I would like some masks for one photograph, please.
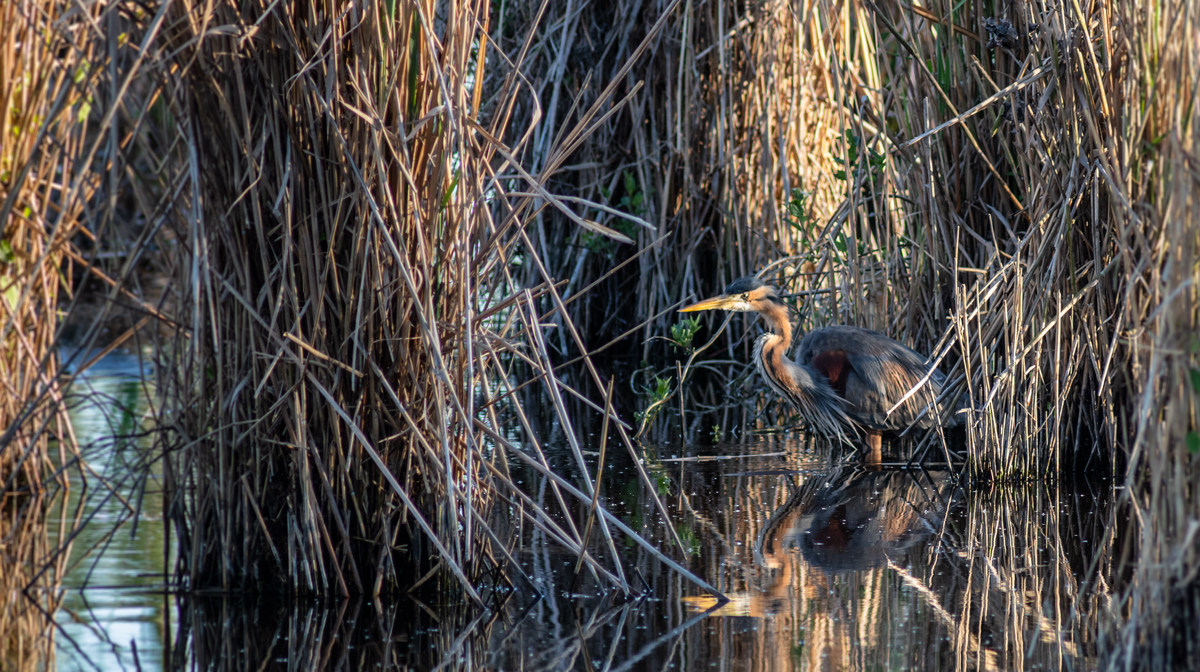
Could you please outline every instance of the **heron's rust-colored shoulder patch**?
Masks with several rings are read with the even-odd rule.
[[[823,373],[829,380],[830,384],[840,397],[845,398],[847,379],[851,368],[849,364],[846,352],[842,350],[830,350],[818,353],[812,360],[812,366]]]

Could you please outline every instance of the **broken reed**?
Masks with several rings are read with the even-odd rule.
[[[515,453],[545,468],[545,456],[531,446],[513,447],[505,423],[525,417],[513,388],[532,383],[549,392],[563,427],[572,427],[560,396],[581,394],[558,383],[540,335],[545,302],[555,307],[568,335],[575,336],[560,290],[548,272],[524,284],[511,276],[515,268],[536,269],[541,261],[527,234],[543,207],[568,214],[572,224],[618,240],[626,237],[595,222],[591,203],[553,198],[542,185],[614,106],[611,91],[579,107],[534,168],[520,159],[543,126],[514,114],[539,107],[538,93],[523,73],[539,22],[494,29],[528,31],[529,40],[510,50],[497,50],[487,36],[500,12],[487,2],[427,3],[232,3],[216,1],[171,6],[156,48],[173,59],[161,69],[182,134],[176,157],[181,198],[173,213],[182,254],[177,268],[180,338],[162,354],[157,387],[175,413],[164,448],[169,513],[180,545],[178,573],[184,587],[375,595],[423,586],[458,593],[478,603],[507,583],[509,520],[491,515],[495,503],[539,526],[578,555],[586,545],[583,520],[560,525],[507,480],[507,461]],[[626,588],[606,514],[596,511],[591,540],[605,555],[585,557],[586,570],[594,578]],[[564,482],[559,504],[592,500],[592,481],[575,442],[578,490]],[[593,369],[589,383],[603,399],[603,383]]]

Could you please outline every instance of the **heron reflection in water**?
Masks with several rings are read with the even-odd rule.
[[[904,566],[927,563],[929,549],[942,544],[955,545],[958,541],[954,532],[944,532],[946,517],[961,504],[961,493],[948,472],[909,471],[838,467],[826,473],[807,477],[769,517],[758,531],[752,546],[754,570],[745,589],[725,593],[731,603],[720,608],[720,615],[767,616],[788,612],[799,591],[808,598],[827,588],[834,575],[872,570],[893,565]],[[712,599],[695,598],[686,600],[696,612],[716,606]]]
[[[774,288],[751,276],[732,281],[723,294],[682,308],[680,312],[715,310],[759,313],[771,330],[756,341],[753,356],[759,372],[775,392],[790,402],[816,431],[832,438],[849,442],[847,437],[862,432],[866,440],[865,462],[879,464],[881,457],[882,433],[901,431],[910,426],[929,429],[940,419],[933,404],[941,392],[945,375],[930,366],[924,357],[890,337],[868,329],[849,326],[832,326],[810,331],[800,340],[796,362],[787,357],[793,334],[787,306]],[[940,424],[947,427],[958,424],[957,416],[951,416]]]
[[[903,560],[913,547],[926,545],[928,537],[937,533],[947,512],[960,493],[947,472],[914,472],[891,470],[843,469],[834,469],[822,478],[812,478],[769,517],[755,544],[756,560],[762,567],[780,566],[789,550],[798,549],[806,563],[830,573],[865,570]]]

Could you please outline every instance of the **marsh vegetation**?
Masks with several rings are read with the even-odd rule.
[[[554,623],[557,650],[579,654],[626,631],[640,595],[664,597],[653,653],[743,642],[735,633],[708,640],[691,626],[746,614],[765,620],[753,666],[812,664],[770,600],[820,590],[872,595],[858,633],[836,631],[838,606],[793,603],[789,623],[817,627],[854,666],[888,655],[871,624],[918,603],[932,625],[906,659],[963,666],[1159,668],[1197,655],[1200,432],[1200,9],[1192,2],[974,4],[807,0],[760,3],[671,0],[240,3],[15,1],[0,10],[0,591],[3,665],[28,670],[54,659],[51,625],[73,548],[98,498],[123,504],[121,520],[138,524],[148,498],[161,513],[160,589],[182,596],[179,647],[201,661],[231,636],[208,629],[209,593],[364,599],[390,624],[384,604],[412,597],[446,618],[442,651],[460,667],[506,665],[523,650],[486,644],[524,631],[486,626],[539,595],[537,623]],[[906,471],[854,473],[840,449],[814,447],[748,367],[754,322],[680,321],[674,309],[755,272],[791,297],[801,331],[833,323],[872,327],[930,355],[972,407],[959,433],[920,432],[889,445],[894,461],[948,470],[931,481]],[[103,451],[77,437],[69,410],[96,396],[76,380],[116,348],[144,354],[148,384],[114,441],[131,448],[120,476],[95,467]],[[763,550],[773,530],[820,529],[816,510],[833,507],[879,523],[881,564],[831,571],[799,542],[774,560]],[[784,453],[769,475],[708,474],[672,460],[721,455]],[[820,486],[848,495],[858,484],[915,507],[909,517],[867,515],[878,502],[823,501]],[[293,637],[350,621],[283,617]],[[576,592],[605,596],[561,621]],[[240,651],[272,651],[273,644],[247,640]]]

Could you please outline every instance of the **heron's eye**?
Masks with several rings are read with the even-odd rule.
[[[749,294],[747,293],[743,293],[741,298],[742,298],[743,301],[749,301]]]

